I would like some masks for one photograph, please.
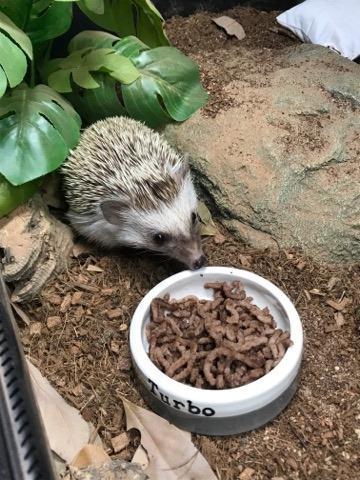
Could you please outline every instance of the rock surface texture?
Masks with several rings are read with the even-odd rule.
[[[224,225],[236,232],[247,243],[258,247],[277,246],[286,247],[299,246],[307,253],[330,262],[355,262],[360,258],[360,66],[324,48],[310,45],[300,45],[280,52],[275,65],[266,75],[259,74],[254,56],[254,68],[249,70],[244,80],[236,80],[226,87],[234,100],[234,106],[212,118],[198,114],[181,125],[171,125],[165,129],[165,134],[170,142],[191,155],[194,171],[200,187]]]

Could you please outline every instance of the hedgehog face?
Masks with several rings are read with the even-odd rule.
[[[196,203],[194,210],[188,213],[188,218],[182,220],[181,227],[170,229],[158,227],[152,231],[151,238],[152,245],[151,249],[176,259],[186,265],[192,270],[200,269],[205,263],[206,259],[202,252],[199,222],[196,210]],[[176,210],[171,213],[175,214]]]
[[[127,245],[138,248],[150,250],[173,258],[188,266],[192,270],[201,268],[205,263],[206,258],[203,254],[197,214],[197,201],[195,192],[189,172],[184,177],[175,197],[169,202],[160,202],[155,208],[148,210],[133,207],[130,202],[118,200],[103,202],[102,211],[105,219],[112,224],[112,233],[115,237],[119,245]]]

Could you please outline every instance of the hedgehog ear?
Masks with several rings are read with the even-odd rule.
[[[172,168],[171,173],[174,178],[178,180],[180,180],[184,178],[189,171],[189,156],[185,155],[184,154],[182,161],[177,164]]]
[[[102,211],[104,218],[110,223],[116,225],[120,225],[123,221],[124,213],[128,206],[126,202],[122,200],[106,200],[101,203],[100,207]]]

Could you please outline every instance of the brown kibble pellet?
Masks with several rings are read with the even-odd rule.
[[[223,374],[219,374],[216,379],[216,388],[219,389],[223,389],[225,385],[224,377]]]
[[[225,305],[226,310],[231,314],[231,315],[226,318],[227,323],[232,324],[238,324],[239,322],[239,313],[237,312],[235,304],[233,303],[226,302]]]
[[[285,353],[285,348],[283,344],[281,343],[280,342],[277,346],[278,350],[278,358],[282,359]]]
[[[209,282],[204,284],[204,288],[208,289],[217,290],[223,290],[223,288],[224,284],[221,282]]]
[[[247,296],[241,281],[230,282],[217,282],[205,283],[205,287],[214,291],[213,300],[201,300],[192,295],[181,299],[171,299],[168,293],[162,298],[156,298],[152,301],[150,309],[150,321],[146,328],[149,344],[149,355],[154,364],[167,375],[177,381],[204,389],[222,389],[235,388],[254,381],[271,371],[281,360],[292,343],[289,332],[278,329],[268,307],[262,309],[252,303],[252,298]]]
[[[264,346],[264,349],[263,347],[262,352],[265,358],[268,359],[272,359],[272,353],[269,347],[268,346]]]
[[[225,335],[228,340],[232,342],[235,342],[236,340],[236,333],[234,329],[229,324],[225,329]]]
[[[241,282],[239,281],[235,281],[231,283],[224,283],[223,286],[223,290],[226,297],[229,298],[237,300],[243,300],[246,298],[246,294],[243,286]]]
[[[268,373],[273,367],[273,363],[274,363],[273,359],[268,359],[265,363],[265,373]]]

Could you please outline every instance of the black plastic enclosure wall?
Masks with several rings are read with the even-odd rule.
[[[18,335],[16,323],[12,313],[5,284],[0,271],[0,480],[55,480],[55,475],[52,466],[49,447],[33,392],[27,367],[21,343]]]

